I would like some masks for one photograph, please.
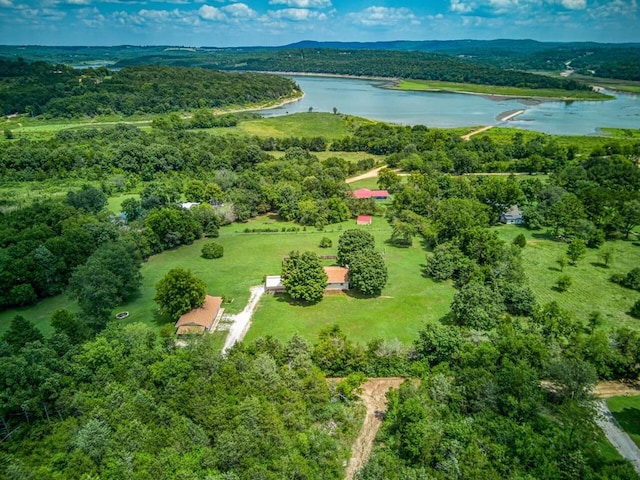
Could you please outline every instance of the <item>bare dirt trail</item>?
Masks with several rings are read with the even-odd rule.
[[[363,391],[360,397],[363,401],[366,407],[366,413],[363,425],[356,440],[352,449],[352,455],[348,463],[345,474],[345,479],[349,480],[353,479],[357,471],[365,465],[371,453],[376,435],[381,425],[384,414],[386,411],[386,392],[392,388],[397,388],[404,382],[404,378],[393,377],[391,378],[372,378],[367,380],[361,387]]]
[[[377,178],[378,176],[378,172],[383,169],[388,167],[387,165],[383,165],[383,166],[373,169],[360,175],[348,178],[345,181],[347,184],[355,182],[360,180],[372,178]]]
[[[602,381],[597,383],[594,390],[595,397],[603,398],[607,398],[619,396],[635,396],[640,395],[640,380],[616,380],[614,381]]]

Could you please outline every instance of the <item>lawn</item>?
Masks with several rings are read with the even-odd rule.
[[[364,341],[379,337],[391,340],[397,338],[404,342],[411,342],[425,322],[436,321],[447,313],[455,290],[447,283],[436,283],[422,276],[421,269],[425,259],[424,250],[417,242],[410,248],[397,248],[383,243],[390,235],[390,228],[384,219],[375,217],[373,226],[359,227],[368,229],[375,236],[378,249],[384,253],[389,271],[389,282],[379,298],[360,298],[355,295],[339,294],[327,297],[319,304],[314,306],[290,305],[283,297],[265,296],[258,308],[247,339],[251,339],[269,334],[286,341],[296,330],[312,341],[323,326],[338,323],[351,338]],[[128,311],[131,315],[121,323],[141,322],[159,328],[170,320],[158,315],[154,301],[155,285],[170,269],[178,267],[189,269],[206,283],[208,294],[229,296],[234,302],[223,304],[227,312],[236,313],[243,309],[248,299],[250,286],[262,284],[265,274],[280,274],[282,258],[293,250],[312,250],[322,255],[335,254],[339,235],[346,229],[355,228],[354,221],[330,226],[321,232],[314,228],[286,233],[242,233],[244,228],[289,227],[296,225],[288,222],[281,222],[272,216],[263,216],[244,224],[234,224],[221,228],[219,239],[200,239],[192,244],[151,257],[142,267],[143,284],[136,296],[126,303],[116,308],[113,312]],[[31,320],[46,334],[50,333],[49,317],[56,308],[75,308],[75,303],[63,295],[40,302],[34,306],[0,312],[0,332],[5,331],[13,315],[20,314]],[[199,256],[203,243],[215,241],[225,246],[222,259],[206,260]],[[333,249],[320,249],[318,245],[324,235],[333,240]]]
[[[378,298],[364,298],[352,293],[326,296],[319,304],[308,306],[291,304],[286,296],[265,296],[254,316],[253,323],[247,335],[248,340],[268,335],[286,341],[295,331],[313,342],[322,328],[336,324],[353,340],[364,342],[377,338],[392,340],[396,338],[405,343],[411,343],[425,323],[437,321],[447,313],[455,291],[449,283],[437,283],[423,277],[421,269],[425,262],[424,249],[416,241],[411,248],[399,248],[387,245],[384,241],[390,236],[390,230],[383,219],[376,217],[371,232],[376,239],[376,247],[384,253],[389,274],[388,284]],[[340,231],[326,234],[336,245]],[[334,247],[329,253],[335,253]]]
[[[567,244],[550,240],[544,231],[529,231],[522,227],[504,225],[495,228],[500,237],[509,242],[521,232],[527,239],[527,244],[522,253],[524,267],[531,287],[541,305],[555,300],[564,308],[570,310],[581,320],[586,320],[591,312],[598,311],[602,313],[606,328],[613,328],[623,326],[635,329],[640,328],[640,323],[626,313],[640,296],[638,292],[624,288],[608,280],[613,273],[625,273],[634,267],[640,265],[640,247],[629,241],[606,242],[606,246],[613,247],[613,258],[608,268],[601,264],[599,250],[587,249],[586,257],[579,261],[576,266],[567,265],[562,273],[556,260],[567,252]],[[560,275],[569,275],[574,282],[567,291],[563,293],[557,291],[553,288]]]
[[[607,405],[617,421],[624,430],[636,444],[640,447],[640,396],[621,396],[607,399]]]
[[[483,85],[425,80],[403,80],[393,88],[401,90],[422,91],[441,91],[482,94],[487,95],[500,95],[522,97],[539,97],[559,99],[592,100],[607,100],[615,97],[594,92],[590,90],[584,91],[571,91],[559,89],[534,89],[505,86]]]
[[[246,133],[263,137],[275,137],[273,138],[297,136],[298,137],[324,137],[330,140],[343,137],[350,133],[349,124],[343,115],[338,115],[316,112],[318,113],[302,113],[244,121],[236,128]]]

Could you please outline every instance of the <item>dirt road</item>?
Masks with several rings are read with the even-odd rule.
[[[371,178],[375,178],[378,176],[378,172],[384,168],[387,168],[387,164],[383,166],[379,167],[371,170],[360,175],[348,178],[344,182],[348,184],[361,180]]]
[[[594,390],[595,395],[600,398],[608,398],[618,396],[629,396],[640,395],[640,381],[636,380],[618,380],[614,381],[602,381],[597,383]]]
[[[376,435],[381,425],[384,412],[386,412],[386,392],[392,388],[398,388],[405,379],[393,377],[395,378],[372,378],[366,381],[362,386],[363,391],[360,396],[366,407],[366,413],[363,425],[352,449],[352,455],[346,468],[345,477],[346,480],[352,480],[356,472],[365,465],[370,455]]]
[[[243,339],[250,326],[252,316],[259,301],[264,292],[264,286],[261,285],[251,287],[250,292],[250,297],[248,302],[244,309],[240,313],[233,315],[225,315],[222,320],[226,322],[232,322],[222,351],[222,355],[226,354],[227,350],[231,348],[235,343]]]

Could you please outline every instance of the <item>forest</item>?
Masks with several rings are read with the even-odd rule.
[[[371,458],[357,479],[637,479],[633,466],[618,456],[596,425],[593,386],[600,380],[637,379],[640,365],[640,332],[633,323],[640,315],[640,299],[624,314],[629,324],[613,325],[597,310],[584,318],[558,304],[535,298],[522,253],[543,241],[561,245],[556,291],[570,290],[572,269],[590,252],[598,252],[599,268],[607,271],[615,242],[633,250],[640,221],[640,141],[632,135],[593,140],[507,130],[496,136],[478,135],[465,142],[456,131],[400,126],[326,114],[347,124],[344,136],[250,135],[234,128],[253,116],[213,115],[210,107],[279,100],[297,93],[293,82],[269,75],[224,73],[189,68],[129,66],[114,73],[104,68],[83,70],[19,60],[4,62],[2,107],[8,112],[65,117],[111,112],[156,113],[144,127],[123,123],[14,135],[8,128],[0,142],[0,185],[30,190],[36,185],[63,185],[64,194],[0,199],[0,309],[7,310],[67,296],[75,305],[50,312],[48,333],[40,331],[24,308],[0,335],[0,478],[15,479],[344,479],[344,467],[363,417],[358,391],[365,377],[404,377],[403,386],[389,394],[389,407]],[[363,343],[333,324],[311,339],[295,334],[284,340],[266,336],[236,345],[224,356],[214,336],[188,336],[176,343],[173,324],[160,315],[146,323],[118,323],[112,311],[142,293],[142,266],[205,238],[216,239],[222,229],[237,225],[236,243],[245,235],[309,235],[351,222],[359,215],[373,215],[391,234],[380,250],[404,251],[418,242],[421,260],[413,265],[419,281],[445,285],[454,293],[445,316],[422,326],[406,344],[379,337]],[[361,52],[352,50],[343,64],[333,51],[300,50],[270,53],[287,65],[305,62],[319,67],[326,59],[338,69],[358,68]],[[346,178],[384,164],[375,184],[392,195],[385,203],[354,198]],[[525,222],[516,238],[505,240],[495,231],[501,215],[514,204],[521,208]],[[627,272],[612,274],[610,283],[628,298],[638,298],[640,269],[630,264]],[[388,74],[408,68],[410,58],[435,59],[428,54],[382,52]],[[363,273],[351,300],[364,302],[383,295],[385,282],[372,286]],[[534,75],[502,72],[504,82],[539,82]],[[252,219],[267,215],[274,220],[269,232],[251,228]],[[287,307],[309,308],[303,295],[275,300]],[[341,241],[335,258],[341,265],[355,262]],[[127,194],[115,211],[106,209],[111,195]],[[449,63],[449,75],[468,75],[459,64]],[[385,267],[382,253],[370,247],[377,261],[375,271]],[[482,67],[474,81],[484,81],[494,70]],[[391,325],[404,321],[400,312],[384,320]],[[297,225],[292,232],[277,228],[279,221]],[[199,202],[188,210],[180,202]],[[348,155],[362,151],[359,161]],[[189,118],[175,111],[191,110]]]
[[[215,64],[198,63],[199,66],[229,70],[272,71],[318,73],[395,78],[406,78],[516,87],[536,89],[550,88],[568,90],[591,90],[588,85],[570,80],[538,75],[519,71],[502,69],[484,64],[462,60],[451,56],[420,52],[401,52],[388,50],[312,49],[300,49],[251,52],[244,55],[240,61],[235,58],[216,58]],[[124,60],[115,65],[147,63],[153,60],[145,57],[138,59]],[[173,64],[182,61],[169,57],[164,59],[156,58],[162,63]],[[371,62],[372,56],[377,61]]]
[[[28,63],[21,59],[13,61],[0,60],[0,109],[4,115],[27,113],[32,116],[44,115],[49,118],[71,118],[115,114],[130,116],[134,114],[164,113],[202,108],[225,107],[259,103],[277,102],[300,94],[295,84],[284,77],[252,73],[234,74],[201,69],[145,66],[131,67],[112,72],[103,67],[92,69],[76,69],[63,65],[53,65],[43,62]]]

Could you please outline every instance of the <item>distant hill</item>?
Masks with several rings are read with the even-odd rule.
[[[178,46],[135,46],[91,47],[83,46],[61,47],[23,46],[0,46],[0,57],[11,59],[23,58],[29,61],[38,60],[69,65],[96,66],[115,66],[152,64],[182,66],[198,66],[216,69],[240,68],[251,60],[255,60],[277,52],[297,50],[327,50],[420,52],[444,55],[456,58],[460,61],[485,64],[502,69],[558,73],[565,70],[568,63],[577,74],[640,81],[640,43],[610,44],[591,42],[543,42],[527,39],[464,40],[435,40],[413,41],[404,40],[377,42],[327,42],[307,40],[277,47],[253,46],[226,48]]]

